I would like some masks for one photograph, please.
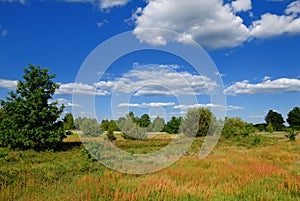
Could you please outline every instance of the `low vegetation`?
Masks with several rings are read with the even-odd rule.
[[[144,175],[128,175],[110,170],[92,159],[79,142],[64,142],[70,148],[65,151],[55,152],[51,151],[43,152],[37,152],[32,150],[22,151],[14,151],[4,148],[0,148],[0,200],[104,200],[300,200],[300,141],[290,142],[284,137],[284,133],[267,134],[259,134],[261,140],[257,142],[257,136],[243,137],[221,138],[217,146],[207,158],[200,160],[197,155],[204,138],[197,138],[185,156],[171,166],[158,172]],[[140,153],[153,152],[167,145],[172,139],[172,135],[165,134],[146,140],[124,140],[117,135],[118,140],[114,141],[117,146],[129,152]],[[277,138],[270,136],[277,134]]]

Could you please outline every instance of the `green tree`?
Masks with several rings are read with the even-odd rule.
[[[266,114],[265,120],[267,124],[272,124],[273,128],[277,131],[281,131],[284,130],[285,126],[283,125],[285,121],[284,120],[281,114],[278,113],[272,110],[270,110],[267,115]]]
[[[113,120],[109,121],[109,129],[110,129],[114,131],[120,131],[120,130],[118,126],[117,121]]]
[[[190,137],[197,136],[205,136],[210,133],[207,132],[213,132],[216,128],[216,120],[213,114],[209,109],[203,108],[192,108],[187,112],[186,116],[183,120],[182,125],[182,131],[185,135]]]
[[[103,132],[104,131],[108,131],[108,129],[110,125],[109,121],[106,119],[104,121],[103,119],[100,125],[100,126]]]
[[[141,116],[142,117],[138,119],[138,122],[139,126],[144,128],[148,127],[151,123],[151,122],[150,118],[148,114],[144,114]]]
[[[75,125],[73,115],[71,113],[67,113],[64,118],[63,121],[63,125],[65,130],[68,130],[75,129]]]
[[[287,121],[291,128],[295,129],[296,130],[300,130],[300,109],[299,107],[295,107],[288,113],[287,117],[288,115]]]
[[[151,127],[151,131],[154,132],[161,132],[164,128],[165,124],[165,120],[164,119],[159,117],[158,115],[154,120]]]
[[[163,130],[164,131],[170,134],[178,134],[179,132],[180,127],[182,118],[181,117],[177,117],[179,118],[172,116],[174,117],[171,117],[170,121],[168,121]]]
[[[65,136],[65,133],[62,124],[58,119],[62,113],[64,106],[58,107],[58,102],[50,102],[51,99],[55,92],[59,87],[59,85],[51,80],[56,77],[55,74],[49,74],[49,69],[37,67],[30,65],[24,69],[23,81],[18,81],[16,92],[10,92],[8,97],[4,100],[1,101],[1,106],[6,116],[1,122],[0,127],[0,144],[11,148],[28,149],[32,148],[41,150],[55,148],[62,140]]]

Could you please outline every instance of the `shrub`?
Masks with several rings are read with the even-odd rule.
[[[87,136],[97,137],[98,136],[102,134],[102,131],[99,124],[98,123],[96,119],[90,118],[81,118],[78,124],[79,129],[82,131],[82,135]]]
[[[268,132],[273,133],[274,131],[274,129],[271,123],[269,123],[266,127],[266,132]]]
[[[146,139],[147,137],[147,132],[146,134],[147,128],[143,128],[138,126],[137,123],[133,122],[132,118],[130,116],[126,116],[128,117],[124,119],[120,122],[119,121],[119,125],[122,131],[122,137],[125,139],[135,140],[138,139]]]
[[[296,141],[296,133],[294,129],[293,128],[289,128],[288,130],[287,128],[287,135],[286,136],[289,140],[290,141]]]
[[[253,126],[249,125],[241,119],[239,118],[226,118],[225,120],[224,127],[222,133],[225,137],[226,138],[228,138],[232,136],[249,136],[249,135],[251,131],[252,127]]]
[[[116,137],[114,136],[113,129],[109,128],[105,136],[105,138],[109,140],[109,141],[113,141],[116,140]]]
[[[261,141],[261,136],[259,135],[255,135],[254,139],[252,143],[253,147],[254,146],[258,145]]]

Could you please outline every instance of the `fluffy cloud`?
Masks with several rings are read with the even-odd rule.
[[[300,13],[300,0],[296,0],[298,1],[292,2],[292,3],[288,5],[287,9],[285,11],[286,14],[296,14]]]
[[[116,79],[112,81],[102,81],[93,85],[101,91],[108,91],[111,93],[132,93],[136,96],[141,96],[182,95],[191,95],[208,94],[209,92],[214,90],[217,86],[216,82],[205,76],[198,75],[194,75],[188,72],[176,72],[173,65],[168,66],[164,65],[152,65],[152,66],[134,69],[125,75],[121,78]]]
[[[262,16],[260,20],[254,22],[251,26],[251,34],[253,37],[260,38],[267,38],[277,36],[279,36],[286,33],[289,34],[296,34],[300,33],[300,20],[299,18],[295,18],[292,16],[288,16],[284,15],[280,16],[273,14],[271,14],[267,13]]]
[[[185,105],[180,105],[174,106],[174,109],[186,110],[197,107],[206,108],[212,108],[217,110],[228,111],[238,110],[242,110],[244,109],[243,107],[233,106],[229,105],[231,106],[225,106],[213,104],[209,103],[211,104],[201,104]]]
[[[261,16],[259,20],[253,21],[249,27],[245,25],[242,18],[236,15],[237,12],[248,11],[253,8],[251,0],[237,0],[230,3],[226,3],[222,0],[188,0],[184,1],[180,0],[149,0],[145,8],[138,8],[132,17],[136,26],[133,32],[139,40],[154,45],[166,45],[168,42],[175,41],[182,43],[188,43],[191,39],[203,46],[210,49],[215,49],[236,47],[253,38],[261,38],[263,39],[288,34],[293,35],[300,34],[300,0],[295,1],[288,5],[283,15],[278,15],[270,13],[266,13]],[[175,31],[182,34],[181,38],[163,30],[165,29]],[[159,28],[156,30],[147,30],[147,28]]]
[[[134,15],[136,25],[134,32],[138,39],[154,45],[163,45],[170,41],[186,42],[185,38],[196,40],[200,45],[214,49],[219,48],[234,47],[243,43],[249,37],[249,30],[243,23],[242,19],[234,14],[232,8],[229,4],[223,4],[223,0],[188,0],[184,1],[180,0],[150,0],[144,9],[139,8],[139,13]],[[144,28],[156,28],[172,30],[183,33],[184,37],[175,39],[173,35],[166,34],[166,32],[157,30],[155,31],[144,30]]]
[[[298,15],[300,12],[300,1],[298,0],[288,5],[285,11],[285,15],[278,15],[267,13],[261,16],[261,19],[252,23],[251,28],[250,26],[251,31],[250,35],[253,37],[260,38],[267,38],[277,36],[284,34],[292,34],[290,35],[300,34],[300,18]]]
[[[171,107],[175,105],[175,103],[171,102],[165,102],[167,103],[161,102],[153,102],[151,103],[145,103],[139,104],[123,103],[119,104],[119,107],[123,107],[128,108],[128,107],[137,108],[147,108],[164,107]]]
[[[238,12],[251,10],[252,8],[252,4],[251,0],[235,0],[237,1],[233,1],[231,5],[232,5],[234,12]]]
[[[89,95],[104,96],[110,94],[106,91],[102,91],[95,88],[97,87],[91,85],[80,83],[69,83],[65,84],[61,84],[60,88],[57,90],[56,94],[63,95],[73,95],[71,94],[80,95]]]
[[[243,82],[238,82],[232,85],[225,89],[225,93],[228,95],[249,94],[270,94],[277,93],[296,92],[300,92],[300,80],[296,79],[284,78],[279,78],[281,79],[274,80],[266,79],[261,83],[252,84],[247,80],[241,81]]]
[[[17,86],[18,82],[19,81],[14,80],[10,80],[0,79],[0,87],[3,88],[9,89],[11,90],[15,90]]]

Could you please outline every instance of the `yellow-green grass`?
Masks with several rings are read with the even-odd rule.
[[[217,146],[207,158],[200,160],[197,155],[203,139],[197,138],[193,145],[185,156],[171,166],[158,172],[144,175],[129,175],[110,170],[90,159],[82,147],[76,146],[68,151],[56,152],[14,151],[10,151],[6,149],[0,149],[0,200],[88,200],[300,200],[300,141],[290,142],[262,136],[259,143],[254,144],[255,136],[245,138],[221,139]],[[157,137],[144,141],[132,141],[118,140],[113,143],[127,151],[133,150],[137,153],[151,152],[166,145],[171,139]]]

